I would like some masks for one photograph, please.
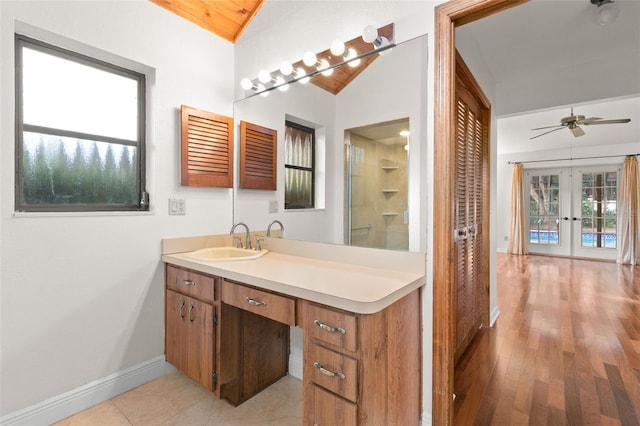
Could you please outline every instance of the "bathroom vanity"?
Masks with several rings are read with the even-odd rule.
[[[189,257],[188,252],[210,246],[230,244],[224,236],[163,240],[166,279],[166,359],[172,364],[220,398],[238,406],[288,373],[289,326],[302,327],[304,425],[336,425],[419,424],[421,404],[421,315],[420,288],[424,283],[424,254],[392,252],[266,238],[263,244],[270,252],[259,259],[230,261],[203,261]]]

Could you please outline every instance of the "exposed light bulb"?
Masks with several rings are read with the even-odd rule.
[[[310,77],[305,77],[306,73],[304,69],[300,67],[296,69],[296,76],[295,74],[296,79],[300,79],[298,81],[302,84],[307,84],[310,79]]]
[[[258,75],[258,78],[261,83],[265,83],[265,84],[271,81],[271,74],[265,69],[264,69],[260,71]]]
[[[268,92],[263,84],[258,84],[257,87],[256,91],[262,96],[264,97],[268,96],[269,92]]]
[[[345,60],[348,61],[349,66],[354,67],[355,67],[359,66],[361,61],[359,58],[354,60],[358,55],[357,51],[353,48],[348,49],[348,54]]]
[[[248,78],[246,78],[246,77],[242,79],[240,83],[241,87],[245,90],[250,90],[253,86],[253,85],[252,81]]]
[[[345,50],[345,46],[343,42],[339,39],[335,39],[332,43],[330,49],[331,53],[336,56],[339,56],[343,54]]]
[[[287,76],[291,74],[293,70],[292,64],[291,63],[287,61],[283,61],[281,65],[280,66],[280,73],[281,71],[282,75]]]
[[[406,137],[410,135],[410,131],[408,130],[403,130],[398,133],[402,136]]]
[[[289,88],[289,84],[287,84],[285,80],[282,76],[278,76],[276,79],[275,84],[281,92],[282,91],[287,91]]]
[[[326,76],[330,76],[333,72],[333,68],[330,68],[330,64],[326,59],[322,59],[319,66],[317,67],[318,71],[321,71],[322,75]]]
[[[378,36],[378,32],[376,28],[372,25],[368,25],[363,29],[362,34],[362,39],[367,43],[372,43],[376,40]]]
[[[317,61],[317,57],[316,54],[310,51],[307,51],[303,56],[303,63],[307,66],[311,66],[315,65]]]

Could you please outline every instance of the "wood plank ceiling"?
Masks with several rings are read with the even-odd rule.
[[[235,43],[263,4],[265,0],[149,0],[152,2],[231,42]]]

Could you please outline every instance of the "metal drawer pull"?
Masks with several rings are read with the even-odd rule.
[[[183,283],[188,286],[192,286],[196,284],[196,282],[191,280],[185,280],[187,279],[183,280]]]
[[[319,369],[322,373],[330,377],[337,377],[342,379],[346,378],[344,374],[340,372],[333,372],[326,369],[319,363],[318,362],[314,362],[314,366]]]
[[[194,304],[192,303],[189,310],[189,318],[190,322],[194,322],[194,320],[193,313],[195,309],[194,308]]]
[[[341,334],[345,334],[346,330],[340,327],[332,327],[325,324],[319,320],[315,319],[317,320],[314,320],[314,323],[322,329],[329,332],[336,332]]]
[[[266,304],[265,302],[259,301],[254,300],[249,297],[246,297],[245,299],[250,305],[257,306],[265,306]]]

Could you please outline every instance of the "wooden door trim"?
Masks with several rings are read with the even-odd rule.
[[[455,27],[486,17],[498,12],[524,3],[529,0],[451,0],[436,7],[435,12],[434,41],[435,45],[434,58],[434,174],[440,183],[433,186],[434,207],[433,212],[433,240],[438,242],[437,248],[433,252],[433,355],[432,378],[432,424],[453,424],[454,340],[455,312],[454,300],[455,280],[453,257],[453,243],[455,188],[455,43]]]

